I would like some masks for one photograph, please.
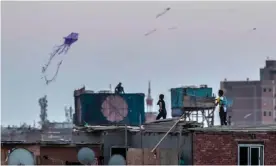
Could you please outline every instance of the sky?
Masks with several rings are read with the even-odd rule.
[[[34,120],[39,121],[40,108],[37,100],[44,95],[48,95],[48,118],[52,121],[61,121],[65,120],[64,106],[74,106],[73,91],[85,85],[86,89],[98,91],[109,88],[109,84],[115,85],[121,80],[126,92],[133,93],[147,93],[148,80],[151,80],[152,94],[155,104],[159,93],[164,93],[167,104],[168,115],[170,112],[170,94],[169,89],[183,85],[195,85],[206,84],[218,91],[221,80],[246,80],[247,76],[251,80],[259,80],[259,67],[264,67],[266,57],[275,58],[276,28],[276,2],[176,2],[143,2],[92,2],[41,2],[13,2],[1,2],[1,90],[1,117],[3,125],[25,122],[32,124]],[[57,57],[52,63],[47,74],[53,75],[57,62],[63,58],[63,63],[56,81],[47,86],[41,78],[41,68],[47,61],[54,46],[63,43],[62,38],[72,32],[79,32],[79,39],[71,48],[67,54]],[[154,17],[168,7],[172,9],[158,19]],[[146,37],[144,33],[156,28],[156,32]],[[171,27],[178,27],[174,30],[167,30]]]

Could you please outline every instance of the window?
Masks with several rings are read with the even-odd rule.
[[[263,116],[266,116],[266,111],[264,111]]]
[[[265,89],[264,87],[263,92],[266,92],[266,88]]]
[[[263,165],[264,163],[264,150],[263,145],[259,144],[239,144],[238,147],[238,165]]]
[[[270,110],[269,112],[269,116],[272,116],[272,114]]]
[[[268,91],[271,92],[272,90],[270,87]]]

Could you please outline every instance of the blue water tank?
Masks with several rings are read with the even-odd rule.
[[[183,105],[184,96],[204,97],[212,97],[212,88],[206,87],[195,88],[191,87],[182,87],[178,88],[172,88],[171,91],[171,107],[172,109],[176,109],[185,107],[184,103]],[[177,112],[179,112],[178,110]]]
[[[80,119],[81,122],[78,124],[83,124],[85,123],[91,125],[123,125],[138,126],[140,123],[140,116],[141,118],[141,123],[145,123],[145,95],[141,93],[127,94],[100,93],[83,93],[78,96],[80,101],[80,112],[78,115],[76,112],[74,119]]]

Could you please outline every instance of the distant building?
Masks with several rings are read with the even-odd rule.
[[[73,127],[73,123],[69,122],[50,122],[48,126],[49,128],[56,129],[72,129]]]
[[[267,60],[265,67],[260,69],[260,80],[252,81],[251,82],[248,78],[244,81],[231,81],[225,80],[221,82],[221,89],[225,90],[225,95],[230,105],[228,109],[228,115],[231,116],[231,121],[233,125],[260,124],[269,124],[276,123],[276,107],[275,103],[276,95],[275,91],[276,85],[275,81],[276,81],[276,60]]]

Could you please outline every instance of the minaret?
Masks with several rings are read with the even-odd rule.
[[[151,96],[151,83],[149,80],[148,89],[148,94],[146,100],[147,105],[147,109],[145,113],[146,118],[146,122],[150,122],[155,121],[157,114],[157,112],[155,112],[152,110],[153,106],[153,98]]]

